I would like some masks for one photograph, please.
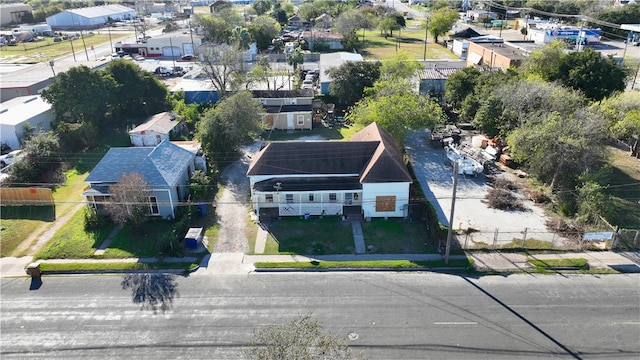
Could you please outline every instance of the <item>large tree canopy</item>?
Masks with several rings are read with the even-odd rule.
[[[249,31],[257,46],[259,50],[264,50],[268,48],[271,44],[273,39],[280,33],[280,25],[272,17],[264,16],[260,16],[253,20],[253,22],[248,26]]]
[[[328,74],[333,80],[329,87],[330,94],[338,99],[338,101],[344,104],[353,104],[362,97],[366,87],[371,87],[380,78],[380,70],[381,64],[378,62],[360,61],[362,62],[349,61],[344,63],[338,67],[332,68],[328,70]]]
[[[231,156],[243,140],[249,137],[250,134],[256,132],[260,129],[260,114],[263,110],[257,100],[253,99],[251,93],[247,91],[242,91],[226,98],[219,102],[216,107],[206,111],[202,119],[198,125],[197,138],[201,141],[204,151],[210,160],[223,160]]]
[[[72,67],[69,71],[58,73],[50,87],[42,92],[42,96],[52,105],[58,121],[62,121],[70,123],[90,123],[99,127],[104,118],[117,87],[116,81],[111,77],[105,77],[102,72],[92,70],[85,66]]]
[[[438,38],[442,35],[447,33],[452,27],[456,23],[460,16],[456,9],[448,8],[441,8],[432,12],[431,19],[429,23],[429,31],[434,37],[436,43],[438,42]]]
[[[346,118],[358,124],[367,125],[376,122],[391,134],[401,145],[408,129],[415,129],[432,128],[436,125],[444,122],[445,117],[441,108],[436,101],[427,97],[408,91],[406,86],[399,87],[394,83],[383,82],[375,84],[375,93],[364,98],[349,110]]]

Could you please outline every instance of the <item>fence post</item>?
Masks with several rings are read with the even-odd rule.
[[[616,227],[615,231],[614,231],[612,243],[611,248],[610,250],[614,250],[615,246],[616,247],[618,240],[620,229],[619,227]]]
[[[466,250],[467,250],[468,239],[469,237],[469,232],[467,231],[465,238],[465,240],[463,249]]]
[[[495,250],[497,246],[498,234],[499,231],[498,228],[496,228],[494,233],[494,237],[493,248]]]
[[[528,230],[526,226],[524,229],[524,232],[522,240],[522,249],[525,249],[525,243],[527,235],[527,230]]]

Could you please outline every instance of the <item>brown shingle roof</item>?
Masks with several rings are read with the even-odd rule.
[[[273,142],[267,143],[259,153],[254,157],[247,173],[248,176],[271,175],[336,175],[359,174],[361,183],[390,182],[411,182],[411,176],[404,165],[402,155],[390,135],[375,123],[373,123],[354,135],[350,142],[331,141],[295,141]]]

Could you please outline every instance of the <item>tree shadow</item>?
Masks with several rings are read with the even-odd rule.
[[[28,206],[1,206],[0,211],[3,219],[12,219],[37,220],[47,222],[53,222],[56,218],[55,206],[39,205],[30,205]]]
[[[123,279],[121,285],[124,290],[131,289],[132,293],[132,300],[134,304],[140,304],[142,309],[147,310],[151,310],[156,314],[159,309],[163,313],[172,308],[173,298],[179,295],[177,288],[178,286],[174,275],[166,274],[138,273],[134,274],[127,274]]]

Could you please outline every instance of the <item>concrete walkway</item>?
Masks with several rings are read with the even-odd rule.
[[[352,221],[351,223],[353,236],[354,238],[355,250],[356,254],[362,254],[366,253],[366,250],[361,223],[360,221]]]
[[[94,255],[103,255],[105,252],[106,248],[108,248],[111,243],[113,239],[122,228],[123,228],[122,225],[118,225],[114,227],[114,228],[108,235],[102,243],[97,249],[94,253]]]

